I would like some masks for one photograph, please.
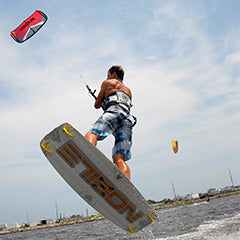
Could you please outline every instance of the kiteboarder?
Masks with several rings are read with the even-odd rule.
[[[85,136],[93,145],[97,146],[97,141],[105,139],[108,135],[112,134],[114,136],[115,140],[114,146],[112,150],[112,155],[113,161],[128,179],[130,179],[130,171],[129,167],[125,162],[131,158],[132,134],[132,130],[134,119],[130,114],[131,102],[132,97],[131,90],[123,83],[124,71],[121,66],[115,65],[110,68],[107,73],[107,79],[102,82],[101,88],[94,105],[95,108],[98,109],[102,107],[104,111],[97,121],[93,124],[91,129],[87,132]]]

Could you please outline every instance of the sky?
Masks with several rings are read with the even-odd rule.
[[[14,0],[8,1],[0,0],[0,50],[1,54],[0,61],[0,187],[1,191],[0,206],[0,224],[12,222],[22,223],[43,218],[56,218],[55,202],[62,216],[70,216],[74,214],[86,214],[86,208],[91,212],[95,211],[79,197],[54,169],[42,153],[39,144],[44,136],[62,123],[68,122],[84,135],[90,128],[103,111],[94,109],[94,101],[88,93],[80,74],[86,83],[98,91],[102,81],[106,79],[107,70],[114,64],[121,65],[125,71],[124,82],[132,90],[133,100],[132,112],[138,119],[133,135],[132,159],[128,161],[131,171],[131,180],[145,198],[157,201],[167,198],[173,198],[172,181],[177,195],[184,196],[189,193],[206,192],[210,187],[219,188],[231,185],[229,170],[232,174],[234,185],[240,185],[240,159],[238,146],[240,137],[240,100],[239,96],[240,84],[239,68],[240,58],[240,2],[236,0],[191,1],[187,0],[140,0],[128,1],[92,0],[86,1],[48,0],[36,1],[24,0],[20,1]],[[48,22],[31,39],[21,44],[14,41],[9,33],[36,10],[42,10],[48,17]],[[99,149],[110,158],[114,138],[110,137],[98,144]],[[173,154],[171,140],[179,140],[179,153]]]

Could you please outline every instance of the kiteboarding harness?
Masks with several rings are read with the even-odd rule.
[[[103,100],[103,107],[105,111],[111,106],[113,105],[117,105],[121,107],[123,110],[129,114],[130,113],[130,109],[132,105],[131,102],[130,96],[124,92],[122,91],[116,91],[114,92],[108,96]]]
[[[117,105],[119,106],[125,111],[126,111],[128,115],[130,113],[130,109],[132,106],[131,99],[129,95],[122,91],[115,91],[104,99],[103,101],[103,105],[102,106],[104,111],[106,111],[109,107],[113,105]],[[89,92],[95,99],[97,98],[95,94],[96,90],[92,91],[90,87],[87,84],[86,86]],[[132,127],[136,125],[137,121],[137,119],[135,116],[131,115],[133,117],[134,121]]]

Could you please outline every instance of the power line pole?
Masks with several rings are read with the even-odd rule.
[[[229,170],[229,174],[232,185],[233,188],[234,186],[234,185],[231,172],[229,168],[228,172]]]
[[[27,224],[29,224],[29,218],[28,213],[26,214],[27,220]]]
[[[176,195],[174,184],[173,180],[172,183],[172,188],[174,196],[174,200],[176,201],[177,200]]]
[[[58,215],[57,200],[56,202],[55,200],[56,213],[57,222],[59,220]]]

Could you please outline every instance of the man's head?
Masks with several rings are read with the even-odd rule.
[[[121,66],[117,65],[115,65],[111,67],[108,71],[108,78],[114,77],[113,76],[113,75],[122,81],[123,81],[124,73],[124,71]]]

